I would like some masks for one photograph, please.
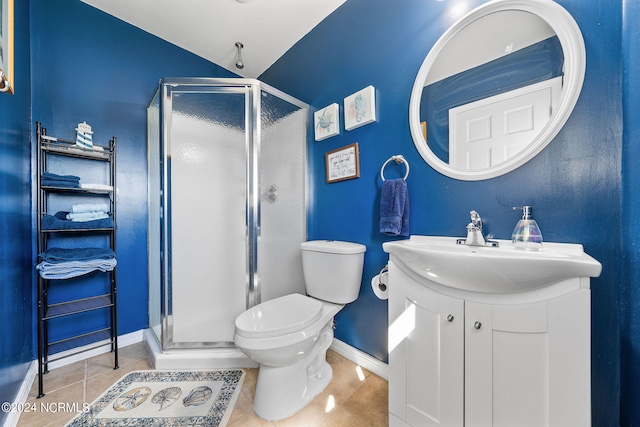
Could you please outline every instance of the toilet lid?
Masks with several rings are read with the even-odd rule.
[[[322,303],[312,298],[298,294],[291,294],[261,303],[249,309],[236,318],[235,324],[237,333],[249,337],[267,337],[280,335],[284,333],[291,333],[302,329],[316,321],[322,314]]]

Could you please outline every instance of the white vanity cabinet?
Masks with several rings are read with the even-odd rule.
[[[392,256],[389,265],[389,396],[390,426],[428,427],[433,426],[503,426],[507,427],[546,426],[572,427],[589,426],[591,422],[590,395],[590,299],[589,278],[571,278],[543,288],[510,294],[471,292],[440,285],[416,274]]]

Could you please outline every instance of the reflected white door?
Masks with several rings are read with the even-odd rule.
[[[449,134],[450,164],[454,167],[465,170],[476,170],[491,167],[503,162],[516,155],[530,143],[546,126],[559,99],[562,82],[562,76],[463,105],[449,110]]]

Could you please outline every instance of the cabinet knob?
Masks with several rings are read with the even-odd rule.
[[[450,314],[446,316],[446,318],[448,322],[452,322],[454,320],[454,316]]]
[[[481,322],[476,321],[474,324],[474,328],[476,329],[480,329],[482,325]]]

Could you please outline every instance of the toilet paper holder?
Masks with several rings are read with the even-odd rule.
[[[388,300],[388,263],[380,271],[378,275],[374,276],[371,280],[371,285],[373,292],[378,299],[384,300]]]
[[[387,290],[387,286],[386,283],[382,283],[379,279],[378,281],[378,288],[383,292]],[[387,263],[380,271],[378,277],[382,277],[380,276],[384,273],[388,273],[388,265]]]

